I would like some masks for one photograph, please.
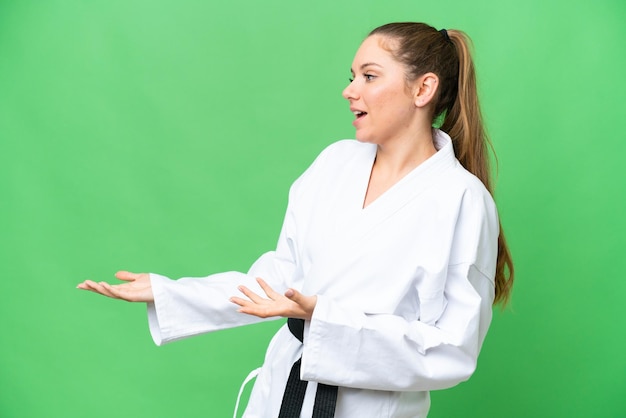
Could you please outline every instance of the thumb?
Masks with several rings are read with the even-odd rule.
[[[290,288],[285,291],[284,295],[288,298],[295,302],[298,302],[298,298],[302,295],[294,289]]]
[[[118,271],[115,275],[115,277],[121,280],[128,281],[132,281],[136,280],[140,278],[140,274],[138,274],[126,271]]]
[[[290,288],[283,295],[295,303],[296,303],[303,312],[300,312],[297,317],[307,320],[311,320],[312,314],[314,310],[317,303],[317,296],[306,296],[294,289]]]
[[[308,308],[311,303],[311,297],[304,296],[303,294],[296,290],[292,288],[288,288],[284,294],[287,298],[296,303],[304,308]]]

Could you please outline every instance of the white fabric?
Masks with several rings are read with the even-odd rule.
[[[253,379],[257,377],[261,369],[260,367],[251,371],[241,384],[236,401],[233,417],[233,418],[237,418],[238,414],[238,410],[241,398],[242,395],[246,385]]]
[[[450,138],[442,131],[435,131],[436,154],[420,165],[367,207],[362,207],[377,146],[346,139],[329,146],[291,187],[288,207],[276,251],[261,255],[247,274],[232,272],[212,275],[205,278],[187,278],[174,281],[152,273],[155,303],[148,306],[149,327],[157,345],[189,336],[260,321],[260,319],[239,313],[228,297],[239,294],[236,285],[243,284],[261,293],[254,277],[262,277],[279,293],[292,286],[308,295],[319,295],[312,320],[305,323],[303,345],[283,326],[270,343],[263,366],[255,382],[244,417],[276,418],[291,365],[302,355],[301,378],[310,381],[301,417],[310,417],[316,382],[339,386],[336,417],[426,417],[430,404],[428,391],[450,387],[468,378],[473,373],[481,346],[491,320],[498,231],[497,213],[493,200],[480,181],[464,169],[455,158]]]

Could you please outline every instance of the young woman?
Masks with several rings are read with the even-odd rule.
[[[507,301],[513,280],[513,267],[490,192],[487,140],[481,121],[473,66],[465,34],[455,30],[438,30],[421,23],[393,23],[376,28],[362,43],[352,65],[353,78],[343,94],[355,116],[356,141],[341,141],[329,146],[291,187],[286,215],[276,250],[260,256],[247,274],[231,272],[204,277],[172,280],[159,275],[119,272],[116,277],[128,283],[116,285],[86,281],[78,287],[123,300],[147,302],[150,329],[156,344],[276,317],[290,318],[272,339],[244,415],[248,417],[426,417],[429,407],[429,390],[451,387],[471,376],[491,319],[492,304]]]

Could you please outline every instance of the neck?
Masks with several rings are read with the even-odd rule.
[[[409,137],[398,138],[392,141],[387,142],[378,146],[375,164],[376,168],[379,173],[384,173],[386,177],[401,177],[416,167],[436,153],[436,149],[434,145],[432,129],[429,125],[428,127]]]

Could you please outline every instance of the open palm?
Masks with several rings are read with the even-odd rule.
[[[119,299],[131,302],[153,302],[154,300],[149,274],[145,273],[133,273],[125,271],[119,271],[114,275],[119,279],[127,283],[112,285],[106,282],[96,282],[89,280],[84,281],[77,286],[80,289],[86,290],[116,299]]]

